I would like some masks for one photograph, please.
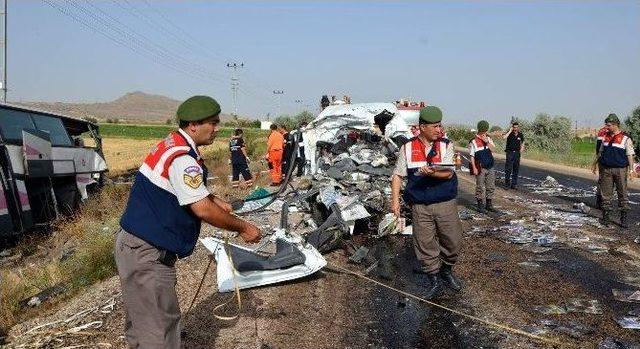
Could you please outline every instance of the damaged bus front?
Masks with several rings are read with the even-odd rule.
[[[73,212],[77,207],[80,201],[86,199],[90,188],[100,186],[107,168],[103,154],[97,125],[91,122],[66,116],[0,103],[0,238],[18,235],[35,227],[45,225],[59,216]]]

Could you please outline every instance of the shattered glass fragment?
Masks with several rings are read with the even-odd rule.
[[[579,312],[600,315],[604,313],[598,301],[597,300],[575,299],[569,299],[566,303],[566,308],[568,312]]]
[[[640,329],[640,317],[634,316],[623,316],[615,318],[616,322],[623,328],[628,329],[636,329],[636,330]]]
[[[556,315],[565,314],[568,312],[567,311],[564,307],[552,304],[550,305],[545,305],[535,306],[534,309],[535,310],[543,314],[548,315]]]

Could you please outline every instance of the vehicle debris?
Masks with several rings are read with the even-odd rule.
[[[258,248],[253,250],[239,245],[225,242],[222,238],[206,237],[199,241],[214,255],[217,263],[217,283],[219,292],[232,292],[236,287],[242,289],[271,284],[303,277],[315,273],[326,265],[326,261],[318,251],[299,236],[285,233],[284,229],[276,229],[268,241],[275,246],[275,253],[271,255],[259,252]]]
[[[640,303],[640,290],[624,290],[612,289],[612,292],[615,299],[619,301],[626,302],[631,302]]]
[[[640,330],[640,317],[636,316],[623,316],[615,318],[616,322],[623,328],[628,329],[633,329]]]
[[[640,345],[634,344],[618,339],[610,337],[608,337],[599,343],[597,349],[640,349]]]

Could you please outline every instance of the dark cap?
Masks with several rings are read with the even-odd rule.
[[[612,113],[610,113],[605,120],[605,123],[611,123],[619,125],[620,123],[620,121],[616,114]]]
[[[432,124],[441,122],[442,118],[442,111],[438,107],[434,106],[428,106],[421,109],[419,115],[419,124]]]
[[[489,123],[485,120],[482,120],[478,122],[477,127],[478,132],[484,132],[488,131],[489,127]]]
[[[213,98],[206,96],[193,96],[186,100],[178,107],[176,115],[179,120],[184,121],[200,121],[219,114],[221,112],[221,108],[218,102]]]

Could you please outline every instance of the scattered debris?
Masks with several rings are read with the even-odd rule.
[[[360,264],[365,259],[368,254],[370,250],[364,246],[360,246],[349,258],[349,261],[353,263]]]
[[[634,329],[639,330],[640,328],[640,317],[636,316],[623,316],[615,318],[616,322],[623,328],[628,329]]]
[[[607,337],[607,338],[600,342],[598,345],[597,349],[640,349],[640,345],[628,343],[628,342],[610,337]]]
[[[578,312],[599,315],[603,314],[602,308],[597,300],[573,299],[569,299],[566,304],[566,308],[568,312]]]
[[[612,289],[612,292],[615,299],[619,301],[626,302],[631,302],[640,303],[640,290],[624,290]]]
[[[553,304],[549,305],[545,305],[535,306],[534,309],[535,310],[543,314],[548,315],[557,315],[566,314],[567,312],[566,308],[562,306],[554,305],[556,304]]]
[[[20,308],[32,307],[36,307],[40,305],[44,302],[67,291],[63,284],[57,284],[53,286],[46,289],[31,297],[24,299],[18,303]]]

